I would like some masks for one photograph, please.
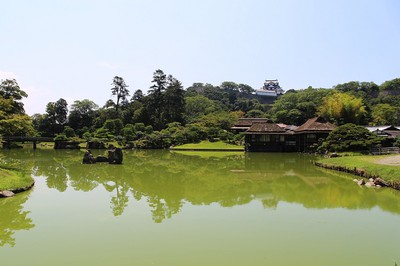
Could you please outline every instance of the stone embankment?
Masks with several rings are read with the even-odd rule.
[[[314,165],[327,169],[339,171],[355,175],[361,177],[361,179],[354,179],[355,182],[360,185],[364,185],[368,187],[389,187],[398,190],[400,190],[400,182],[398,181],[386,181],[381,178],[377,175],[373,175],[366,172],[365,170],[361,169],[353,168],[353,169],[341,166],[331,165],[326,164],[318,162],[314,162]]]

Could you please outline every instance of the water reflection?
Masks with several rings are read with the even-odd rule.
[[[1,212],[0,227],[0,246],[10,245],[11,247],[15,246],[15,239],[14,235],[16,231],[23,230],[29,230],[35,226],[32,221],[28,216],[29,212],[24,210],[23,209],[23,205],[27,200],[30,192],[25,192],[12,198],[0,199],[0,208]]]
[[[81,164],[82,151],[61,151],[45,150],[36,152],[18,151],[10,152],[9,156],[23,160],[35,176],[44,176],[48,187],[63,192],[69,187],[77,191],[89,192],[101,186],[111,195],[110,207],[115,216],[122,215],[132,197],[137,201],[145,198],[151,211],[154,222],[159,223],[181,211],[183,205],[188,202],[194,205],[206,205],[217,203],[224,207],[246,204],[254,200],[261,201],[265,208],[274,209],[279,208],[279,202],[297,203],[309,208],[330,208],[369,209],[376,207],[394,213],[400,213],[400,192],[387,189],[378,190],[361,188],[352,183],[351,177],[315,167],[310,163],[315,157],[299,154],[237,153],[232,154],[216,153],[196,153],[160,151],[135,151],[125,152],[123,165],[110,165],[106,164],[86,165]]]

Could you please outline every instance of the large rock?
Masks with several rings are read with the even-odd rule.
[[[1,191],[0,193],[0,197],[11,197],[15,195],[12,191],[10,191],[4,190],[6,191]]]
[[[110,164],[121,164],[123,160],[123,154],[121,149],[119,148],[115,148],[113,149],[108,151],[108,160]]]

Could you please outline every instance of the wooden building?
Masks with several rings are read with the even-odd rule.
[[[252,125],[254,123],[265,123],[271,121],[270,119],[266,118],[239,118],[239,119],[234,125],[231,129],[237,132],[244,132],[248,130]]]
[[[263,122],[253,122],[250,128],[245,133],[245,151],[251,151],[283,152],[302,152],[311,150],[315,145],[321,141],[321,139],[325,139],[336,126],[328,122],[321,117],[317,117],[310,119],[302,125],[298,127],[272,123],[271,121]]]

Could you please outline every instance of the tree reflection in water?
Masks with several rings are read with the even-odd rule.
[[[115,216],[123,215],[131,196],[137,201],[145,199],[151,211],[154,222],[158,223],[180,212],[185,203],[196,205],[206,205],[217,203],[224,207],[246,204],[254,200],[260,201],[265,208],[277,209],[279,202],[299,203],[308,208],[329,208],[370,209],[377,206],[384,210],[395,213],[400,213],[400,197],[399,192],[385,189],[377,190],[362,189],[353,184],[350,176],[329,171],[313,166],[311,162],[315,157],[301,154],[243,153],[184,153],[165,151],[129,151],[125,152],[123,165],[111,165],[105,164],[81,165],[82,151],[37,151],[34,155],[25,153],[19,155],[33,170],[33,175],[46,177],[48,187],[63,192],[69,187],[77,191],[89,192],[101,186],[111,195],[111,209]]]
[[[0,225],[0,246],[8,245],[12,247],[15,246],[15,242],[14,233],[20,230],[29,230],[35,226],[32,221],[28,216],[29,212],[23,209],[23,205],[27,200],[30,192],[25,192],[15,196],[11,198],[0,199],[0,208],[1,212]]]

